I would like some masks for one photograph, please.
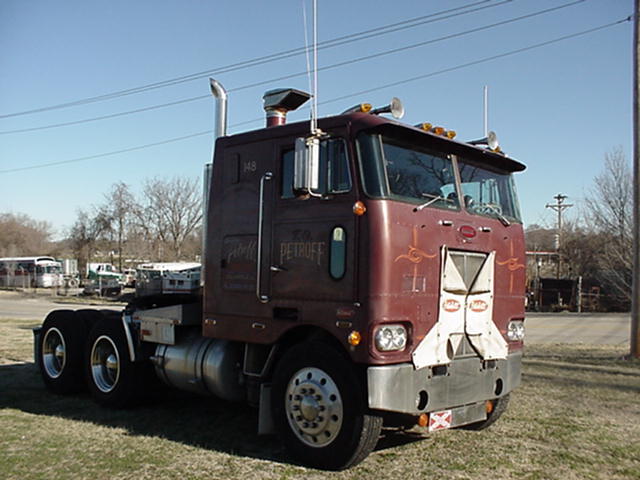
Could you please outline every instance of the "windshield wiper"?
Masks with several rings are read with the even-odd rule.
[[[439,195],[435,195],[426,193],[422,193],[422,196],[429,197],[433,197],[425,203],[418,206],[414,208],[414,212],[416,212],[420,211],[425,208],[438,201],[442,201],[447,202],[454,203],[453,200],[444,197]]]
[[[483,208],[487,208],[496,214],[497,217],[505,227],[507,227],[511,225],[511,223],[496,207],[491,204],[483,204],[482,206]]]

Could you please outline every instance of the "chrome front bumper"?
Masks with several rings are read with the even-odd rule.
[[[369,407],[373,409],[417,415],[422,413],[447,409],[476,403],[506,395],[520,384],[522,352],[510,353],[505,360],[484,361],[477,356],[454,359],[448,366],[426,367],[416,371],[411,363],[382,366],[372,366],[367,369]]]

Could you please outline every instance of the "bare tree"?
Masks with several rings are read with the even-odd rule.
[[[630,166],[620,147],[606,154],[604,168],[601,173],[597,175],[585,201],[585,221],[592,231],[600,236],[602,240],[600,249],[594,259],[598,264],[600,272],[601,281],[627,301],[631,301],[632,261],[632,176]]]
[[[534,251],[554,251],[554,235],[555,231],[553,228],[549,228],[536,224],[530,224],[525,231],[526,245],[527,250]]]
[[[22,214],[2,213],[0,216],[0,256],[16,256],[41,255],[50,253],[53,246],[51,242],[52,229],[51,224],[45,221],[37,221],[26,215]]]
[[[160,259],[172,258],[177,260],[185,258],[185,245],[193,244],[199,230],[202,214],[202,200],[198,181],[180,177],[175,177],[169,180],[155,178],[145,181],[141,200],[134,210],[136,221],[136,226],[146,240],[154,246],[155,256]]]
[[[122,261],[124,246],[126,241],[135,200],[128,185],[123,182],[117,182],[112,187],[109,193],[104,195],[106,204],[100,208],[103,220],[107,220],[109,224],[109,233],[115,237],[116,249],[118,253],[118,269],[122,272]]]
[[[74,253],[78,257],[80,272],[89,263],[96,247],[97,242],[103,234],[109,230],[111,221],[108,216],[102,211],[98,209],[93,215],[84,210],[80,209],[77,214],[77,218],[70,230],[68,235],[71,247]]]
[[[601,274],[601,264],[597,260],[607,242],[607,237],[600,233],[588,230],[585,228],[578,226],[577,222],[568,221],[564,224],[563,231],[563,242],[561,246],[560,253],[563,258],[563,277],[574,278],[581,276],[588,279],[597,279]]]

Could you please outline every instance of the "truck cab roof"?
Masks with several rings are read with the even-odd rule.
[[[318,125],[321,130],[329,132],[335,129],[346,127],[354,138],[362,131],[378,131],[392,130],[397,134],[410,136],[432,145],[434,148],[477,161],[487,166],[507,172],[519,172],[525,170],[525,165],[503,154],[489,149],[452,139],[382,116],[365,113],[349,113],[318,119]],[[279,138],[286,137],[294,138],[307,135],[309,131],[309,121],[303,121],[272,127],[259,129],[219,138],[216,143],[222,148]]]

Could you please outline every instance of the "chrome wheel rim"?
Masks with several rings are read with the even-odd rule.
[[[120,360],[118,351],[112,339],[104,335],[98,338],[94,343],[92,348],[90,360],[92,378],[94,383],[99,390],[104,393],[109,393],[114,389],[118,382],[120,373]]]
[[[43,365],[46,373],[50,378],[58,378],[62,373],[66,364],[66,347],[63,335],[61,333],[56,327],[48,329],[43,339],[42,350]]]
[[[285,399],[285,408],[288,422],[292,430],[298,439],[306,445],[319,448],[327,446],[335,440],[339,433],[343,422],[343,405],[339,389],[331,377],[321,369],[315,368],[303,368],[294,374],[288,384]]]

